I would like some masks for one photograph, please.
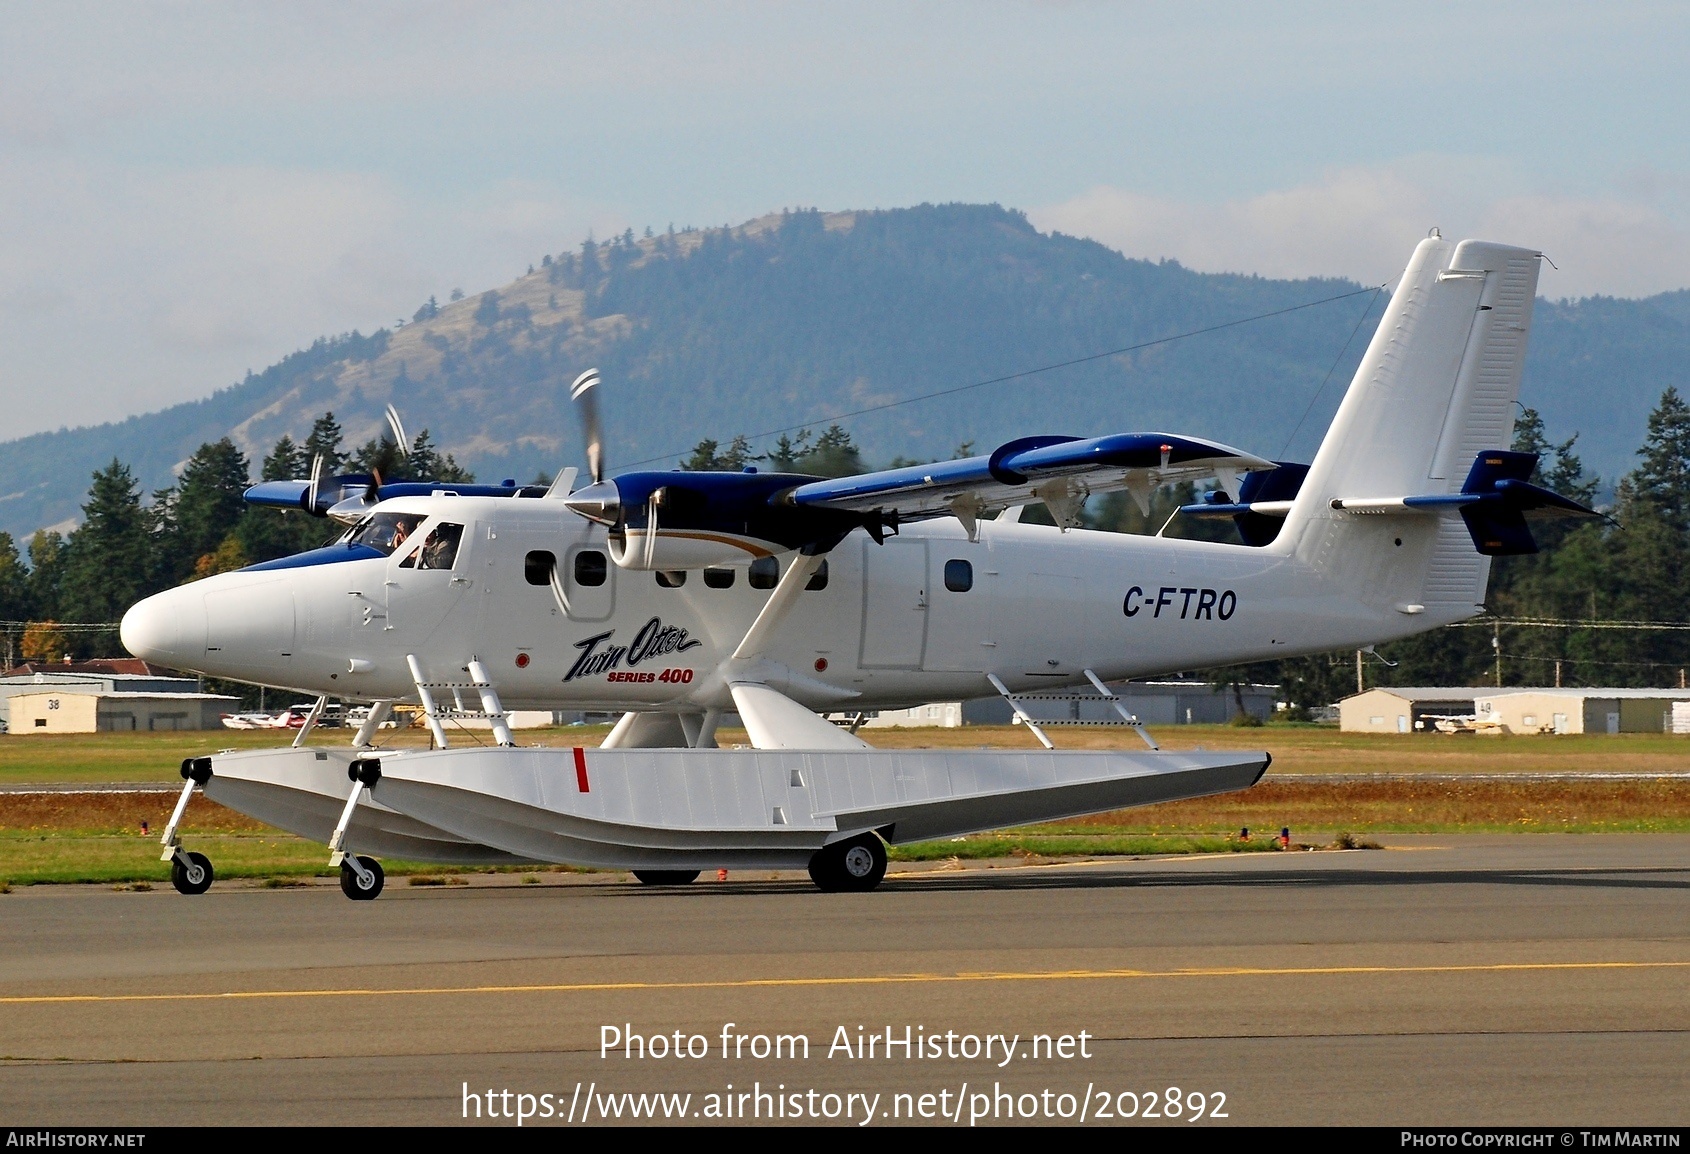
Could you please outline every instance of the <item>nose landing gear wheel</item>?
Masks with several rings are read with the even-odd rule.
[[[208,890],[214,878],[214,871],[211,863],[207,857],[197,852],[188,852],[172,858],[170,874],[173,886],[184,895],[201,895]]]
[[[384,885],[384,872],[379,862],[370,857],[358,856],[356,860],[362,871],[354,867],[351,857],[342,860],[340,882],[344,894],[352,900],[372,900],[381,893]]]
[[[866,892],[876,888],[884,877],[888,860],[884,843],[875,834],[865,834],[856,838],[826,846],[813,856],[809,865],[809,873],[814,883],[824,892]]]
[[[641,883],[650,886],[673,886],[690,884],[698,878],[700,871],[696,870],[634,870],[633,875]]]

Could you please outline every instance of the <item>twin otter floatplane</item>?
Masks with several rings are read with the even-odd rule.
[[[1419,244],[1312,466],[1280,464],[1202,439],[1158,433],[1012,440],[987,456],[833,479],[767,473],[637,472],[604,479],[594,373],[572,389],[586,428],[591,483],[573,492],[574,469],[548,489],[434,485],[345,477],[255,485],[247,499],[336,516],[352,526],[335,545],[172,589],[133,606],[121,628],[131,653],[176,668],[314,693],[373,703],[349,748],[310,747],[310,722],[291,748],[223,753],[185,762],[183,795],[163,840],[178,889],[197,894],[211,884],[212,864],[180,846],[176,829],[194,785],[222,804],[330,846],[349,897],[373,898],[383,886],[378,856],[457,863],[557,862],[630,869],[646,883],[686,883],[707,867],[806,867],[822,890],[872,889],[885,873],[887,845],[1247,788],[1267,769],[1267,753],[1141,751],[1057,752],[1035,725],[1043,749],[1024,751],[878,751],[820,716],[999,693],[1011,698],[1136,676],[1369,645],[1467,618],[1481,609],[1492,555],[1533,551],[1526,515],[1590,511],[1528,483],[1536,458],[1499,449],[1509,443],[1540,259],[1532,250],[1431,238]],[[1079,531],[1076,516],[1087,495],[1125,488],[1145,507],[1156,486],[1215,477],[1220,489],[1185,514],[1235,518],[1244,545]],[[516,748],[507,709],[622,710],[622,719],[597,749]],[[420,703],[438,749],[377,750],[378,725],[395,702]],[[446,725],[467,715],[489,721],[497,746],[450,744]],[[743,720],[751,749],[716,749],[716,721],[730,710]],[[1043,502],[1059,527],[1020,524],[1022,506]]]

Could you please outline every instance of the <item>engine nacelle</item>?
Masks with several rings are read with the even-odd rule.
[[[632,473],[596,483],[570,494],[563,503],[575,513],[608,527],[610,557],[621,569],[671,571],[741,565],[777,552],[808,547],[832,548],[858,525],[879,533],[888,519],[877,514],[791,507],[778,501],[779,494],[816,479],[807,475],[709,472]]]
[[[767,556],[783,548],[775,543],[718,531],[659,528],[655,534],[630,526],[609,535],[608,543],[611,560],[622,569],[672,571],[747,565],[758,557]]]

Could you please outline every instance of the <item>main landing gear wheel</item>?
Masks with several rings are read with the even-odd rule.
[[[351,857],[342,860],[340,882],[344,894],[352,900],[372,900],[380,894],[384,886],[384,872],[379,862],[370,857],[360,856],[355,859],[363,872],[354,867]]]
[[[632,875],[643,884],[651,886],[676,886],[690,884],[698,878],[701,871],[695,870],[635,870]]]
[[[183,895],[196,895],[206,893],[214,879],[213,865],[205,855],[196,852],[178,853],[172,860],[170,873],[173,886]]]
[[[845,841],[825,846],[812,857],[808,871],[814,883],[824,892],[867,892],[877,887],[884,877],[888,860],[885,845],[879,837],[871,833]]]

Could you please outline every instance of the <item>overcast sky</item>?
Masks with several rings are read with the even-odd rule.
[[[1093,237],[1132,256],[1175,258],[1197,269],[1389,279],[1429,227],[1543,248],[1560,268],[1543,270],[1547,296],[1644,295],[1690,285],[1690,10],[1679,4],[1142,4],[1093,2],[843,3],[9,3],[0,6],[0,438],[125,416],[208,394],[325,333],[379,327],[458,286],[472,293],[507,281],[544,255],[629,226],[722,225],[794,204],[843,209],[957,200],[1018,206],[1040,227]]]

